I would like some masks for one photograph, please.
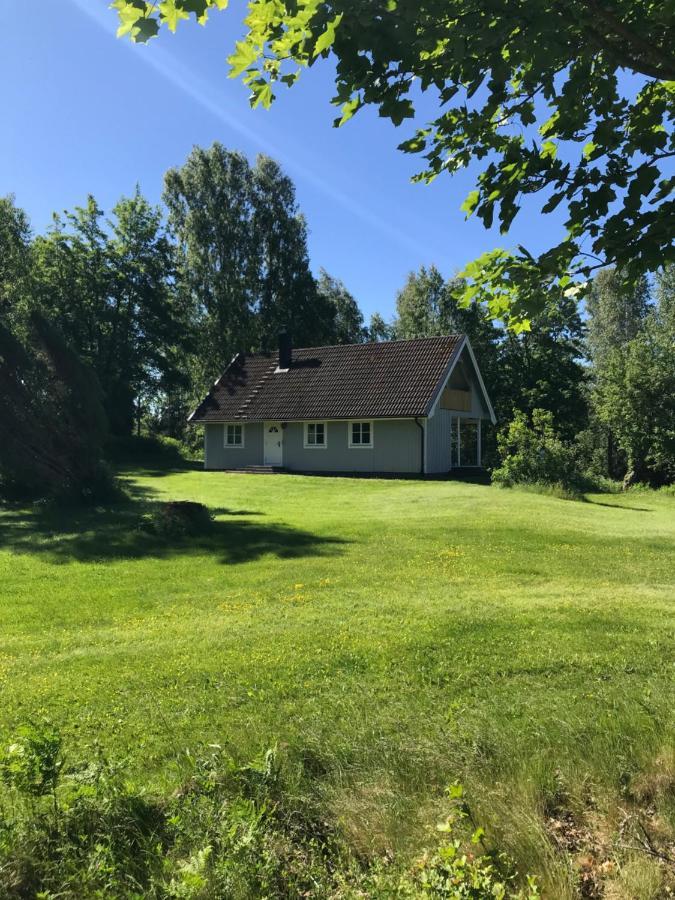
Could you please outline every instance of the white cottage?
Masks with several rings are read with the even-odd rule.
[[[289,335],[281,334],[278,353],[237,354],[188,421],[204,427],[205,468],[221,470],[278,470],[333,473],[443,474],[454,468],[481,466],[481,423],[496,419],[468,337],[460,334],[411,340],[293,349]]]

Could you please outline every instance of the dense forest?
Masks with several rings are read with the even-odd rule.
[[[166,172],[162,206],[152,206],[138,189],[106,213],[91,195],[83,206],[55,217],[46,234],[32,234],[27,215],[8,197],[0,200],[0,412],[3,418],[0,476],[5,494],[30,488],[48,494],[70,489],[95,495],[106,478],[100,450],[108,436],[163,435],[195,444],[186,417],[235,352],[273,349],[281,326],[289,328],[298,346],[403,339],[460,331],[469,334],[495,407],[500,432],[493,434],[490,463],[497,468],[529,447],[530,457],[558,459],[558,472],[539,472],[542,480],[614,479],[663,485],[675,477],[675,270],[668,266],[653,280],[628,281],[621,273],[607,268],[596,275],[590,297],[581,308],[573,297],[531,320],[529,330],[510,330],[508,321],[491,320],[484,305],[462,306],[463,283],[430,267],[411,273],[396,297],[396,313],[391,322],[375,313],[367,324],[355,298],[340,280],[323,270],[315,278],[307,253],[307,226],[296,200],[294,184],[274,160],[260,155],[253,165],[243,155],[215,143],[209,150],[195,148],[182,167]]]

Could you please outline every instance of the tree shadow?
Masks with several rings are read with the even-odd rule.
[[[161,477],[189,472],[203,472],[203,462],[193,460],[176,460],[167,462],[161,461],[147,461],[113,462],[112,467],[117,475],[124,478],[149,477]]]
[[[146,532],[140,526],[142,514],[152,512],[156,502],[150,499],[154,491],[134,484],[131,499],[109,507],[92,509],[14,508],[0,509],[0,548],[19,554],[36,555],[55,565],[73,562],[102,562],[150,558],[167,559],[179,556],[213,556],[220,564],[243,564],[270,554],[284,560],[308,556],[330,556],[339,554],[346,541],[340,538],[320,535],[279,523],[249,521],[247,517],[263,515],[253,511],[218,508],[211,510],[218,517],[206,533],[194,536],[166,537]]]
[[[214,516],[226,516],[235,517],[242,516],[247,517],[264,516],[265,514],[260,511],[241,509],[231,509],[224,507],[208,507]]]
[[[649,512],[653,512],[653,509],[634,506],[627,506],[617,503],[615,504],[592,499],[585,495],[582,495],[582,502],[592,505],[618,510],[629,511]]]

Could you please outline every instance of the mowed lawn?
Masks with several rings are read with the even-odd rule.
[[[217,742],[242,760],[273,744],[305,765],[308,778],[359,853],[416,852],[429,841],[444,804],[442,787],[459,779],[481,818],[514,857],[564,896],[568,877],[547,828],[560,807],[612,816],[640,793],[631,787],[672,767],[675,695],[675,497],[653,492],[590,496],[584,503],[466,483],[148,471],[124,475],[136,500],[115,510],[56,514],[15,508],[0,513],[0,739],[6,744],[19,724],[45,715],[60,726],[69,759],[86,758],[97,741],[112,757],[126,760],[132,778],[156,791],[171,789],[180,752]],[[218,516],[211,536],[162,542],[135,527],[144,504],[165,498],[201,500]],[[667,790],[649,800],[672,828],[672,795]]]

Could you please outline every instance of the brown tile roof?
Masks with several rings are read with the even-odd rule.
[[[202,423],[241,420],[291,420],[410,417],[425,415],[434,399],[442,377],[462,344],[463,334],[413,340],[294,349],[292,366],[288,372],[277,372],[278,353],[243,355],[237,356],[190,418],[191,423]]]

